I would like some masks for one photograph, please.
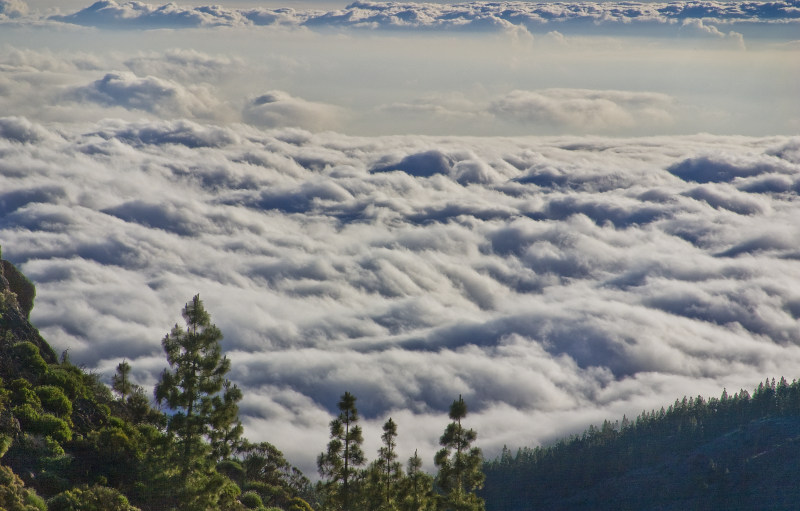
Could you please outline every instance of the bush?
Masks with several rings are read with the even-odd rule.
[[[66,490],[70,487],[70,482],[64,477],[54,472],[48,471],[42,471],[36,475],[35,481],[30,484],[35,484],[38,491],[45,496],[55,495]]]
[[[61,388],[51,385],[44,385],[36,388],[35,391],[39,399],[44,410],[51,412],[56,415],[62,417],[69,417],[72,413],[72,404]]]
[[[69,399],[73,400],[79,397],[87,397],[87,392],[80,369],[74,366],[67,366],[64,365],[51,367],[39,382],[44,385],[51,385],[61,388]]]
[[[32,492],[33,491],[28,491],[24,499],[25,505],[29,507],[38,511],[47,511],[47,506],[45,500],[38,495]]]
[[[0,458],[2,458],[8,450],[12,443],[13,439],[10,435],[0,434]]]
[[[299,497],[293,497],[290,502],[289,511],[313,511],[312,507],[303,499]]]
[[[11,391],[11,403],[14,405],[22,405],[29,404],[36,410],[41,410],[41,402],[33,387],[27,380],[20,378],[10,381],[9,388]]]
[[[262,500],[268,503],[274,503],[282,500],[288,497],[284,488],[259,481],[248,481],[244,487],[244,491],[252,491],[257,493],[261,496]]]
[[[21,428],[25,431],[34,429],[40,418],[40,414],[36,410],[31,404],[26,403],[12,409],[13,416],[19,421]]]
[[[249,491],[242,494],[239,498],[239,500],[243,505],[249,509],[258,509],[263,507],[263,502],[261,498],[257,493],[252,491]]]
[[[26,341],[14,344],[11,348],[12,357],[18,365],[20,372],[34,380],[37,379],[46,373],[48,366],[46,362],[42,357],[39,348],[31,342]]]
[[[62,443],[70,441],[72,437],[72,432],[68,424],[63,420],[49,413],[45,413],[40,415],[39,421],[33,426],[33,432],[48,436],[60,443]]]
[[[241,464],[234,460],[223,460],[217,464],[216,468],[217,472],[224,475],[234,481],[242,481],[245,476],[245,471]]]
[[[225,477],[225,481],[221,486],[219,494],[219,506],[223,509],[236,509],[238,506],[238,498],[241,493],[241,490],[238,485]]]
[[[0,509],[7,511],[48,511],[43,501],[34,493],[26,489],[22,481],[9,468],[0,466]]]
[[[96,485],[91,487],[84,486],[65,491],[48,500],[47,504],[49,511],[140,511],[131,505],[126,497],[114,489]]]

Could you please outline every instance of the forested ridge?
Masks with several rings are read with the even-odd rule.
[[[488,511],[546,510],[759,510],[797,510],[800,497],[800,382],[772,378],[760,383],[751,393],[744,389],[731,395],[724,389],[719,398],[685,397],[664,408],[643,412],[637,417],[591,426],[580,435],[574,435],[547,446],[512,450],[505,448],[497,459],[485,463],[486,485],[482,492]]]
[[[213,323],[198,295],[183,307],[185,326],[176,324],[162,340],[167,366],[150,396],[131,380],[132,367],[125,360],[118,365],[109,387],[97,376],[73,364],[66,351],[59,358],[28,320],[35,294],[35,286],[10,263],[0,259],[0,511],[242,511],[248,509],[279,511],[425,511],[443,510],[482,511],[485,505],[475,492],[483,483],[481,450],[473,445],[478,435],[461,423],[467,414],[467,405],[461,397],[453,402],[435,460],[436,476],[425,473],[417,452],[404,465],[396,453],[397,424],[390,418],[386,421],[376,459],[367,464],[355,396],[345,391],[338,404],[339,414],[330,424],[330,441],[317,460],[321,480],[315,484],[285,459],[279,448],[267,442],[253,443],[244,438],[237,408],[243,392],[226,377],[231,364],[221,351],[222,333]]]

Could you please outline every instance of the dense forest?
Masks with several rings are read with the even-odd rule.
[[[422,461],[415,452],[404,467],[396,453],[397,424],[390,418],[385,422],[376,459],[368,464],[362,448],[363,439],[355,396],[345,391],[338,404],[339,414],[330,424],[330,441],[318,460],[320,480],[314,484],[286,460],[278,448],[268,442],[252,443],[245,438],[237,409],[243,393],[226,377],[231,365],[220,349],[221,334],[197,295],[182,309],[185,326],[177,325],[162,339],[166,367],[155,387],[153,399],[130,380],[131,364],[120,362],[109,387],[98,377],[71,363],[67,352],[58,357],[28,320],[35,295],[35,286],[10,263],[0,259],[0,510],[11,511],[255,510],[300,511],[369,511],[484,510],[483,501],[474,493],[483,483],[481,450],[474,446],[477,434],[462,424],[468,409],[461,397],[454,401],[434,461],[438,471],[435,477],[422,471]]]
[[[515,453],[505,447],[498,458],[485,464],[486,486],[481,493],[490,511],[556,510],[797,510],[800,497],[800,382],[783,379],[763,381],[752,394],[744,389],[731,395],[724,389],[719,398],[685,397],[666,408],[644,412],[636,418],[604,423],[599,427],[592,426],[582,434],[563,439],[550,446],[518,449]]]

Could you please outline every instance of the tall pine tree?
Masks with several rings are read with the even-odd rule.
[[[396,445],[397,425],[390,417],[383,426],[383,432],[381,436],[382,445],[378,450],[378,457],[370,465],[367,470],[362,498],[365,504],[365,509],[372,511],[396,511],[398,503],[400,486],[403,477],[402,466],[397,460]]]
[[[383,427],[383,433],[381,437],[382,445],[378,451],[378,462],[380,467],[381,481],[381,493],[383,502],[382,509],[395,509],[395,504],[398,484],[402,478],[402,466],[397,460],[396,446],[397,426],[390,416]]]
[[[357,423],[359,419],[356,403],[356,398],[346,391],[338,403],[340,413],[330,424],[330,441],[325,452],[318,456],[317,462],[320,475],[326,480],[323,484],[326,508],[334,510],[351,511],[356,494],[355,485],[360,466],[366,463],[362,448],[363,438],[361,428]]]
[[[481,469],[482,463],[482,454],[480,449],[471,445],[478,438],[475,430],[463,428],[461,421],[467,415],[467,406],[460,395],[458,400],[454,401],[450,407],[449,416],[452,421],[446,428],[444,433],[440,439],[441,450],[436,453],[434,461],[439,470],[435,482],[442,492],[439,501],[439,508],[443,511],[484,511],[484,501],[475,494],[476,490],[482,488],[485,477]]]
[[[130,376],[131,366],[124,360],[117,366],[115,375],[112,378],[112,389],[120,395],[120,399],[123,403],[126,402],[127,397],[131,395],[134,390],[134,386],[130,381]]]
[[[433,496],[433,477],[422,470],[422,461],[416,450],[414,455],[409,458],[407,465],[407,475],[403,480],[401,486],[401,496],[398,508],[402,511],[433,511],[435,508],[435,502]]]
[[[176,324],[172,330],[162,341],[170,368],[164,370],[155,389],[156,400],[173,411],[169,416],[167,430],[177,439],[179,472],[178,483],[182,506],[187,509],[203,509],[215,505],[225,484],[213,470],[206,439],[236,442],[242,430],[236,427],[238,423],[238,401],[242,397],[237,388],[227,383],[225,376],[230,368],[230,361],[222,355],[220,343],[223,333],[211,323],[210,318],[197,294],[183,309],[183,316],[186,323],[186,330]],[[222,452],[218,446],[215,454]]]

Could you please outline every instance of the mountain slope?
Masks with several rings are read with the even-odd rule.
[[[725,391],[719,399],[685,398],[664,409],[643,414],[633,421],[606,422],[599,429],[593,426],[582,435],[563,440],[549,447],[520,450],[514,455],[506,449],[498,459],[484,465],[487,478],[484,493],[487,511],[558,510],[739,510],[796,510],[800,496],[800,383],[782,379],[761,383],[752,395],[743,390],[731,397]]]
[[[159,511],[177,509],[192,511],[199,509],[188,498],[204,499],[202,509],[232,511],[280,506],[291,511],[310,511],[310,505],[301,497],[313,498],[310,482],[284,459],[282,453],[269,442],[252,443],[237,436],[225,441],[230,450],[227,454],[213,455],[207,435],[194,441],[193,447],[197,453],[190,474],[181,480],[177,463],[181,449],[163,411],[154,409],[143,389],[129,381],[122,387],[115,384],[116,396],[99,378],[70,363],[66,352],[60,359],[28,320],[36,289],[11,263],[0,259],[0,511]],[[237,414],[238,408],[228,406],[227,413]]]

